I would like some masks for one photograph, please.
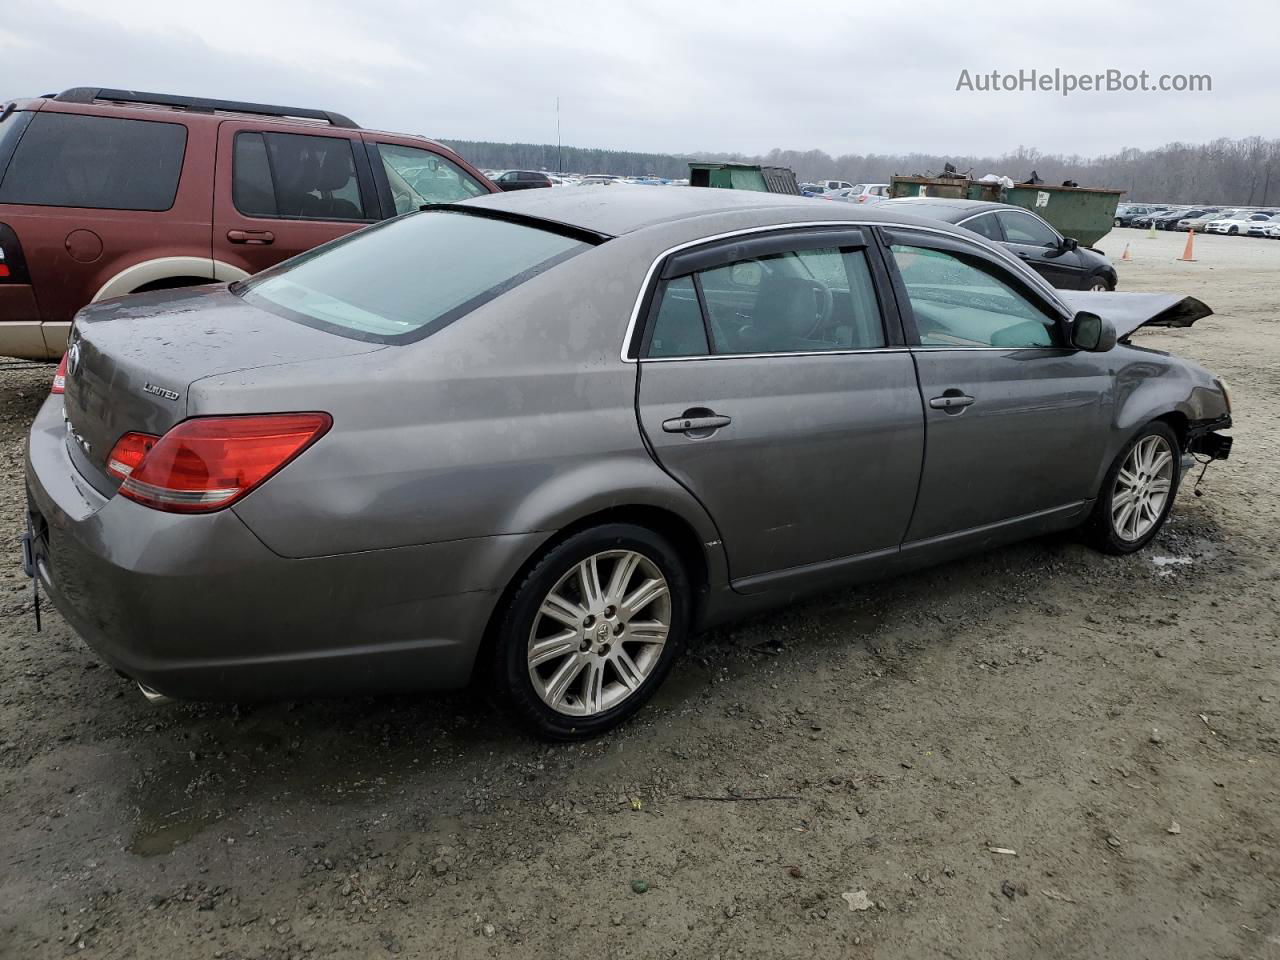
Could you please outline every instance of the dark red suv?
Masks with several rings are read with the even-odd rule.
[[[59,94],[0,105],[0,355],[50,360],[62,355],[72,317],[86,303],[135,292],[239,279],[368,223],[415,210],[425,203],[454,202],[498,190],[480,172],[444,146],[422,137],[364,130],[345,116],[327,111],[96,88],[75,88]]]

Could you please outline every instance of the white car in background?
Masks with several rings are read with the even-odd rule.
[[[850,182],[838,180],[819,180],[814,183],[823,191],[823,195],[827,195],[837,191],[851,189],[854,185]]]
[[[1280,214],[1276,214],[1271,216],[1264,220],[1251,222],[1246,233],[1250,236],[1264,237],[1268,235],[1268,231],[1272,229],[1280,226]]]
[[[826,199],[865,204],[874,204],[889,199],[889,184],[877,183],[869,183],[867,184],[857,184],[850,187],[823,194],[823,198]]]
[[[1270,214],[1239,212],[1210,221],[1206,226],[1205,231],[1227,235],[1247,235],[1250,227],[1255,223],[1270,220]]]

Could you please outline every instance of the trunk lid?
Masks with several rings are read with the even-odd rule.
[[[248,305],[224,286],[139,294],[89,306],[77,316],[69,346],[64,409],[71,458],[85,478],[101,492],[110,496],[120,482],[105,472],[106,457],[122,435],[133,430],[160,436],[187,416],[189,385],[202,378],[265,366],[358,355],[386,348],[382,345],[352,340],[303,325]]]

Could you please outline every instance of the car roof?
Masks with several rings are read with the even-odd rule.
[[[996,210],[1012,210],[1024,212],[1031,212],[1019,206],[997,202],[933,197],[907,197],[888,200],[897,208],[909,208],[913,214],[951,223],[955,223],[981,213]]]

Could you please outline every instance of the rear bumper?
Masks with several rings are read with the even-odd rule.
[[[110,665],[161,693],[179,698],[244,700],[453,688],[466,684],[488,619],[499,594],[498,570],[539,535],[490,538],[307,559],[286,559],[270,551],[231,510],[196,517],[160,513],[118,496],[106,500],[78,475],[67,454],[59,401],[51,397],[37,416],[28,441],[26,472],[34,567],[52,602],[81,637]]]

